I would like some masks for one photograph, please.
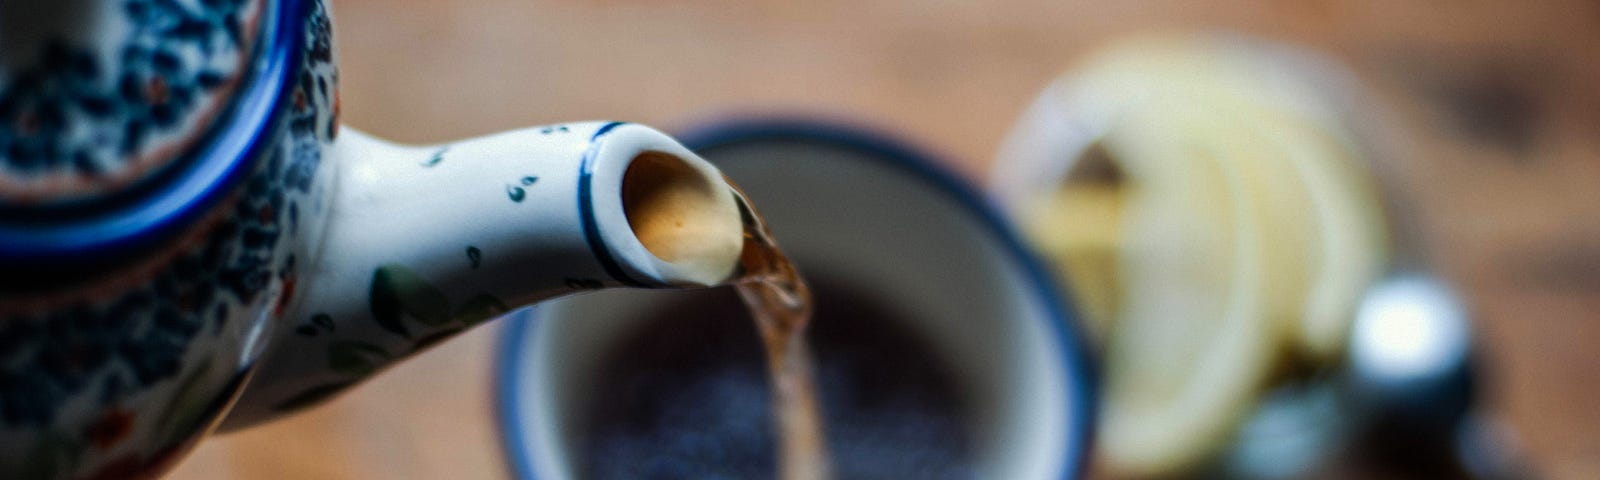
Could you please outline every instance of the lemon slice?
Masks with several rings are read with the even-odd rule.
[[[1354,310],[1362,293],[1380,277],[1388,261],[1386,232],[1376,187],[1361,166],[1362,161],[1352,147],[1321,126],[1279,111],[1265,111],[1254,126],[1263,133],[1259,138],[1279,153],[1279,163],[1290,167],[1310,202],[1302,217],[1314,221],[1313,234],[1306,244],[1306,265],[1312,274],[1308,292],[1291,318],[1288,332],[1299,353],[1321,365],[1333,361],[1344,349],[1354,317]]]
[[[1297,353],[1318,365],[1328,365],[1343,351],[1359,296],[1379,277],[1388,261],[1388,241],[1377,189],[1365,167],[1367,163],[1327,106],[1316,102],[1330,100],[1312,89],[1310,83],[1280,75],[1272,75],[1271,57],[1232,55],[1217,61],[1208,97],[1216,110],[1229,112],[1232,125],[1243,131],[1226,137],[1247,142],[1237,147],[1262,152],[1268,155],[1242,155],[1236,158],[1266,160],[1252,167],[1266,183],[1269,204],[1280,213],[1273,221],[1273,231],[1295,246],[1291,256],[1278,256],[1271,269],[1279,271],[1279,278],[1304,277],[1306,290],[1300,298],[1278,297],[1274,313]]]
[[[1121,236],[1121,222],[1127,190],[1120,184],[1094,183],[1059,189],[1040,200],[1040,204],[1029,208],[1035,217],[1023,223],[1036,247],[1053,259],[1059,277],[1064,278],[1072,298],[1080,308],[1082,318],[1094,342],[1102,344],[1107,333],[1114,327],[1121,298],[1117,259]]]
[[[1330,72],[1325,81],[1339,78],[1334,67],[1285,49],[1258,44],[1226,43],[1210,47],[1209,87],[1218,93],[1213,97],[1227,104],[1217,106],[1237,113],[1239,126],[1257,132],[1260,148],[1273,151],[1272,162],[1289,166],[1310,202],[1303,215],[1314,222],[1314,233],[1302,250],[1311,274],[1309,288],[1303,305],[1284,327],[1297,352],[1319,366],[1334,362],[1345,346],[1359,296],[1381,275],[1389,260],[1389,239],[1378,191],[1361,149],[1357,147],[1339,114],[1336,94],[1329,83],[1316,83],[1304,76],[1310,71]]]
[[[1254,198],[1251,183],[1235,168],[1225,166],[1220,157],[1229,153],[1196,134],[1198,126],[1210,121],[1178,104],[1129,111],[1125,122],[1108,136],[1106,144],[1130,178],[1119,261],[1123,296],[1118,326],[1105,345],[1107,377],[1100,441],[1102,459],[1114,472],[1143,476],[1167,474],[1193,466],[1222,448],[1266,381],[1275,350],[1275,333],[1264,302],[1263,212]]]
[[[1207,107],[1213,114],[1213,122],[1195,126],[1194,131],[1217,149],[1224,167],[1236,170],[1247,186],[1245,190],[1260,214],[1262,223],[1260,251],[1263,264],[1263,298],[1266,313],[1281,341],[1280,348],[1287,349],[1298,339],[1305,307],[1315,272],[1324,261],[1316,252],[1320,250],[1322,241],[1315,215],[1307,214],[1315,209],[1298,173],[1284,157],[1284,152],[1262,136],[1257,122],[1262,118],[1257,113],[1231,103],[1227,95],[1218,95],[1208,99]]]
[[[1189,36],[1148,36],[1108,47],[1047,91],[1019,131],[1032,136],[1003,151],[999,164],[1011,186],[1048,185],[1016,169],[1004,170],[1014,158],[1035,166],[1050,160],[1049,152],[1029,151],[1053,145],[1040,129],[1053,128],[1073,145],[1092,139],[1124,175],[1120,184],[1070,182],[1053,195],[1038,195],[1017,207],[1037,244],[1054,258],[1105,351],[1106,387],[1098,441],[1100,461],[1115,475],[1160,476],[1184,472],[1203,463],[1229,443],[1238,424],[1270,382],[1278,360],[1291,353],[1328,365],[1343,348],[1357,299],[1387,263],[1387,240],[1377,192],[1358,150],[1342,128],[1330,96],[1295,73],[1302,58],[1279,55],[1250,43]]]

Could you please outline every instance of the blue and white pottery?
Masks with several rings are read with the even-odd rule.
[[[725,279],[733,270],[740,247],[738,206],[719,172],[667,136],[647,127],[613,122],[559,124],[432,146],[391,145],[339,125],[338,75],[327,7],[322,0],[19,0],[0,3],[0,478],[117,478],[157,476],[213,428],[241,428],[320,401],[435,342],[522,305],[571,292],[618,286],[651,287],[708,285]],[[691,229],[667,230],[649,216],[685,220]]]
[[[717,125],[682,138],[748,192],[783,248],[804,274],[848,280],[858,293],[898,308],[911,333],[919,334],[950,367],[957,394],[967,400],[972,439],[972,478],[1023,479],[1075,479],[1084,474],[1096,398],[1094,372],[1068,300],[1061,298],[1045,266],[1023,247],[1017,234],[973,188],[920,152],[872,131],[825,122],[798,120],[753,120]],[[520,478],[581,478],[590,443],[585,441],[584,419],[608,352],[655,317],[651,314],[676,299],[643,291],[609,291],[546,302],[507,329],[498,366],[497,397],[507,455],[513,472]]]

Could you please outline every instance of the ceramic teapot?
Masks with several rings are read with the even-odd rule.
[[[0,478],[120,478],[158,475],[209,431],[244,427],[315,404],[421,349],[514,308],[562,294],[611,287],[689,287],[719,283],[733,272],[742,243],[739,205],[718,171],[667,136],[644,126],[612,122],[551,125],[434,146],[397,146],[339,126],[338,76],[327,8],[321,0],[21,0],[0,3]]]

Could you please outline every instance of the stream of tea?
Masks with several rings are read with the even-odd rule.
[[[743,192],[734,187],[744,220],[744,244],[740,260],[740,272],[731,282],[754,319],[763,342],[774,392],[773,413],[779,443],[778,478],[785,480],[822,480],[830,477],[830,467],[812,367],[812,358],[804,336],[806,327],[811,321],[814,306],[811,291],[795,267],[778,247],[764,220],[748,201]]]

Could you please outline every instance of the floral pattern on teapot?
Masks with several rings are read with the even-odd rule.
[[[227,109],[257,44],[263,0],[124,0],[102,3],[77,15],[50,14],[50,8],[70,9],[74,5],[22,2],[0,8],[10,17],[37,20],[29,27],[50,33],[26,38],[6,37],[11,58],[31,58],[33,62],[0,67],[0,174],[0,198],[19,200],[69,200],[128,186],[179,160],[179,153],[194,145]]]
[[[296,287],[296,242],[302,229],[317,228],[314,215],[326,196],[318,178],[323,146],[337,136],[337,82],[328,17],[320,0],[307,20],[300,75],[292,91],[285,132],[232,200],[217,205],[205,221],[151,260],[101,284],[77,288],[20,311],[0,311],[0,442],[25,448],[0,453],[0,471],[22,472],[26,478],[119,478],[161,470],[213,426],[240,389],[270,330],[271,314],[281,312]],[[125,112],[119,121],[152,129],[151,109]],[[187,78],[164,80],[168,86],[210,83],[205,72],[190,71]],[[141,5],[176,4],[134,0],[123,3],[128,12],[141,12]],[[201,2],[209,8],[237,8],[244,2]],[[14,124],[0,130],[0,137],[15,135]],[[8,163],[29,161],[7,154]],[[158,411],[162,415],[140,416],[140,411]],[[148,408],[141,405],[172,405],[176,408]]]

